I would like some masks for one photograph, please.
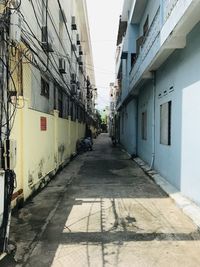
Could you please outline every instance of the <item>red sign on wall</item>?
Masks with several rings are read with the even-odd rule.
[[[47,129],[47,118],[45,117],[40,117],[40,127],[41,131],[46,131]]]

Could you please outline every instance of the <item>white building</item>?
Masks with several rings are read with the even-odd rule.
[[[10,53],[5,62],[1,63],[1,70],[6,68],[9,77],[7,82],[8,88],[1,82],[1,88],[7,92],[8,98],[1,95],[1,109],[6,115],[6,124],[2,123],[2,112],[1,116],[1,145],[7,138],[10,144],[5,147],[10,149],[0,156],[1,187],[0,204],[0,253],[4,248],[4,243],[7,231],[8,219],[8,212],[10,205],[19,207],[32,194],[46,185],[56,172],[66,164],[76,152],[78,141],[85,136],[86,122],[90,125],[94,132],[96,125],[95,118],[95,103],[96,95],[94,71],[86,2],[85,0],[56,0],[52,1],[40,0],[19,1],[15,0],[9,1],[1,0],[0,5],[1,26],[2,32],[9,24],[10,28],[9,33],[5,34],[6,44],[2,45],[4,41],[1,38],[1,59],[5,57],[4,52],[4,46]],[[11,187],[11,181],[9,186],[5,186],[10,180],[4,177],[7,169],[14,171],[16,176],[16,187],[14,191],[6,189]],[[5,164],[1,163],[5,156]],[[1,71],[0,76],[3,76]]]
[[[40,67],[41,71],[32,67],[33,77],[33,84],[39,85],[40,77],[42,72],[47,74],[46,65],[50,70],[48,75],[43,75],[44,83],[50,80],[49,89],[49,99],[55,94],[62,94],[60,87],[65,88],[66,94],[72,95],[89,110],[92,105],[92,98],[87,99],[87,80],[89,80],[91,85],[91,91],[95,86],[94,70],[92,72],[93,61],[92,57],[90,37],[87,14],[86,1],[71,0],[63,1],[63,0],[47,2],[49,6],[46,6],[46,1],[22,1],[20,10],[22,21],[22,39],[23,43],[27,43],[37,54],[33,55]],[[23,92],[31,101],[31,107],[48,112],[53,109],[53,103],[47,103],[49,100],[37,96],[40,86],[36,86],[33,90]],[[65,113],[65,109],[61,112]],[[49,75],[50,77],[44,77]]]
[[[117,106],[120,116],[120,140],[130,154],[137,155],[145,161],[185,195],[200,205],[200,177],[198,165],[199,161],[200,139],[200,126],[198,122],[200,114],[200,68],[198,67],[200,59],[200,1],[192,0],[125,0],[119,27],[116,68],[117,76],[120,85],[120,95]]]
[[[115,130],[116,124],[115,126],[116,114],[116,108],[117,102],[119,95],[119,88],[117,82],[115,83],[110,83],[110,102],[109,117],[109,121],[108,130],[109,134],[111,137],[115,137]]]

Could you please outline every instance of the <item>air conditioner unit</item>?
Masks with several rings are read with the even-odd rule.
[[[77,85],[75,84],[71,84],[71,93],[72,95],[76,95],[77,93]]]
[[[5,140],[4,143],[4,152],[5,150],[4,154],[5,164],[5,169],[9,169],[14,170],[15,166],[16,168],[17,158],[17,142],[18,141],[10,139],[12,140]]]
[[[47,52],[54,52],[52,45],[53,40],[50,40],[54,38],[51,38],[50,33],[48,33],[48,31],[47,26],[42,26],[42,48]]]
[[[79,54],[80,56],[83,55],[82,46],[79,46]]]
[[[78,33],[77,36],[77,45],[80,45],[81,41],[80,43],[80,37]]]
[[[79,56],[78,61],[79,65],[82,66],[83,64],[83,57],[81,56]]]
[[[59,61],[59,72],[62,74],[66,73],[66,63],[64,59],[62,58],[60,58]]]
[[[75,16],[72,16],[72,26],[71,24],[72,30],[77,30],[76,20]]]
[[[71,73],[71,83],[76,83],[76,74],[75,73]]]

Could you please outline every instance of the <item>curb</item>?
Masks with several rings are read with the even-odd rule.
[[[132,160],[137,163],[146,174],[158,185],[173,199],[176,204],[184,213],[186,215],[200,228],[200,207],[192,201],[180,193],[181,192],[171,184],[158,173],[154,170],[151,170],[149,165],[147,165],[144,161],[137,157]]]

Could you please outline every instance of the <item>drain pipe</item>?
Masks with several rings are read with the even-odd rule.
[[[138,116],[139,112],[138,109],[139,111],[138,101],[138,97],[135,99],[136,103],[136,123],[135,121],[136,125],[136,147],[135,154],[137,158],[138,156],[138,138],[139,140],[138,134],[139,136],[138,131]]]
[[[152,105],[152,156],[150,168],[151,171],[154,167],[155,157],[155,108],[156,92],[156,72],[154,71],[152,72],[153,78],[153,93],[152,100],[153,98]]]

